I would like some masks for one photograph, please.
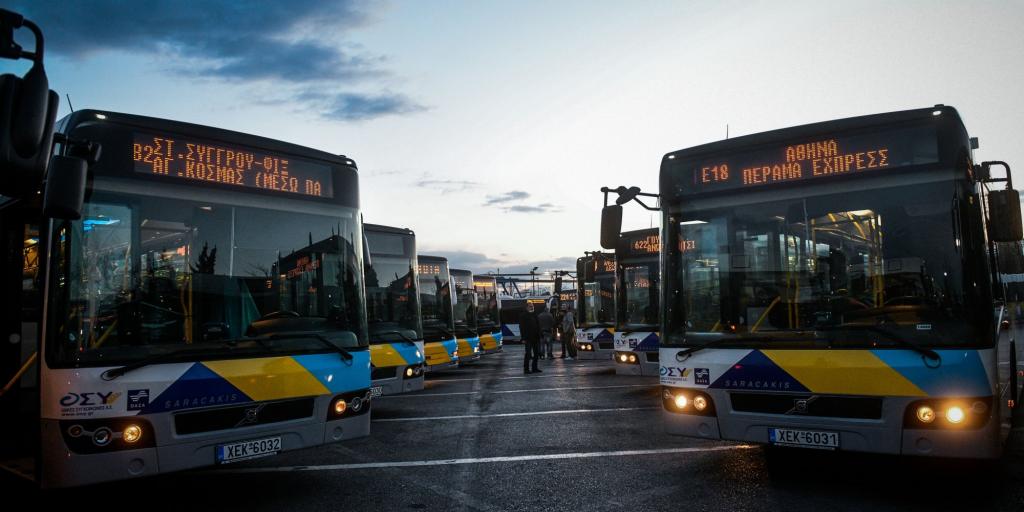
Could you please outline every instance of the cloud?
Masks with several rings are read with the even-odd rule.
[[[391,75],[383,66],[386,59],[341,40],[354,29],[366,26],[371,20],[370,3],[360,0],[294,0],[283,2],[273,0],[227,1],[197,3],[163,0],[141,3],[107,0],[83,2],[16,1],[14,8],[36,22],[45,31],[48,54],[78,59],[108,52],[124,52],[151,56],[176,74],[251,84],[269,81],[295,101],[313,101],[305,91],[316,90],[319,98],[311,109],[328,120],[357,121],[393,114],[408,114],[425,110],[422,106],[402,94],[353,92],[353,85]]]
[[[443,194],[473,190],[479,188],[481,184],[478,182],[466,180],[436,179],[432,179],[428,176],[414,182],[414,185],[421,188],[426,188],[436,190]]]
[[[489,206],[501,204],[513,201],[522,200],[529,198],[530,194],[524,191],[513,190],[496,196],[487,196],[484,206]]]
[[[543,203],[536,205],[513,205],[504,207],[504,211],[512,213],[555,213],[563,211],[561,207],[550,203]]]

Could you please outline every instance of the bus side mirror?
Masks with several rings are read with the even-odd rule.
[[[47,176],[43,200],[43,214],[45,218],[50,218],[66,220],[76,220],[81,218],[87,180],[87,162],[82,158],[60,155],[55,155],[51,161]]]
[[[621,230],[623,210],[622,205],[610,205],[603,207],[602,212],[600,245],[605,249],[614,250],[617,246]]]
[[[989,229],[989,237],[996,242],[1017,242],[1024,239],[1024,229],[1022,229],[1021,206],[1019,192],[1014,189],[1003,189],[989,192],[988,197]]]

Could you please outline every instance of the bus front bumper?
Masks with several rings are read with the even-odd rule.
[[[412,377],[405,377],[408,368],[416,368],[407,366],[405,367],[400,367],[395,377],[371,381],[371,388],[380,386],[382,395],[392,395],[422,390],[424,386],[424,375],[425,371],[421,370]]]
[[[839,433],[839,450],[885,454],[974,459],[993,459],[1002,456],[998,417],[992,417],[985,426],[975,429],[902,429],[903,407],[891,407],[899,410],[897,417],[879,420],[856,420],[833,418],[822,418],[728,412],[722,410],[726,404],[718,399],[718,416],[705,416],[662,410],[663,423],[668,434],[707,439],[769,444],[769,428],[782,428]]]
[[[659,353],[656,351],[647,352],[621,351],[615,351],[612,357],[615,363],[616,375],[647,376],[655,377],[659,376],[659,366],[658,359]],[[626,361],[622,361],[622,356],[626,356]]]
[[[178,436],[173,433],[174,417],[172,412],[145,416],[150,428],[142,434],[155,437],[153,447],[104,451],[100,453],[73,453],[62,435],[60,421],[49,419],[41,420],[42,443],[61,455],[60,463],[43,463],[41,484],[43,488],[80,486],[218,465],[217,458],[218,446],[243,441],[281,437],[281,449],[278,453],[319,446],[328,443],[368,436],[370,432],[370,416],[369,407],[361,414],[335,420],[323,421],[330,398],[324,396],[315,409],[315,419],[291,421],[274,424],[235,428],[230,430]]]

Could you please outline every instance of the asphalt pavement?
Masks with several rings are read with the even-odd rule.
[[[581,510],[757,511],[1024,510],[1024,455],[1011,453],[996,463],[984,464],[804,450],[784,450],[667,436],[661,428],[657,378],[616,376],[611,361],[541,361],[541,374],[523,375],[521,346],[506,344],[505,351],[461,368],[429,376],[424,391],[374,400],[371,437],[221,467],[41,494],[8,477],[0,477],[8,507],[19,498],[54,506],[129,508],[140,504],[147,510],[247,510],[437,510],[447,512],[465,510]]]

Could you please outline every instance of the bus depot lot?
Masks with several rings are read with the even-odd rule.
[[[522,375],[522,346],[506,344],[505,351],[459,369],[429,376],[424,391],[374,400],[371,437],[204,470],[39,494],[7,476],[0,476],[5,504],[13,507],[21,495],[57,505],[99,507],[112,502],[143,503],[148,510],[676,510],[1024,510],[1024,456],[1011,454],[994,465],[798,450],[776,450],[666,436],[662,431],[657,382],[653,378],[616,376],[611,361],[541,361],[542,374]]]

